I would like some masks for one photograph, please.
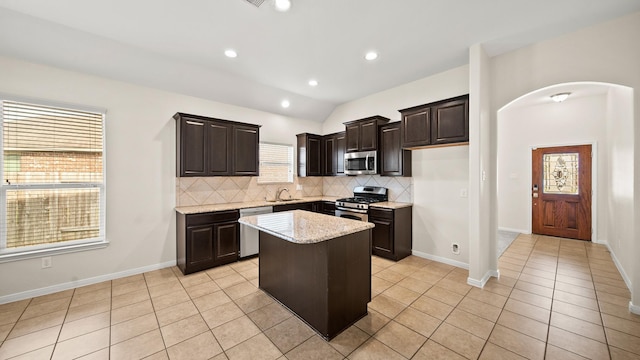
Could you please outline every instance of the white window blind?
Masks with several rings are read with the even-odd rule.
[[[0,218],[0,255],[77,245],[94,242],[104,241],[105,223],[104,142],[104,112],[96,112],[7,100],[1,100],[2,157],[0,194],[2,211]]]
[[[257,182],[262,184],[269,183],[289,183],[293,182],[293,146],[286,144],[261,143],[259,145],[259,175]]]

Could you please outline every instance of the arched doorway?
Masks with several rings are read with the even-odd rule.
[[[575,82],[550,86],[525,94],[499,109],[497,116],[497,150],[496,169],[498,221],[498,233],[532,234],[532,208],[531,153],[533,148],[566,145],[589,144],[593,146],[593,173],[592,220],[593,242],[608,243],[615,261],[633,261],[625,259],[624,243],[633,239],[633,228],[624,224],[633,224],[633,170],[634,131],[633,114],[633,89],[615,84],[590,82]],[[558,93],[571,93],[564,102],[556,103],[549,96]],[[495,246],[499,249],[504,246],[500,238]]]

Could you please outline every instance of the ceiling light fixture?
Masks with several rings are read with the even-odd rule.
[[[228,49],[224,51],[225,56],[226,56],[230,58],[236,58],[237,56],[237,52],[235,50],[231,49]]]
[[[285,99],[285,101],[284,99],[281,103],[281,106],[284,108],[289,108],[290,104],[290,102],[289,101]]]
[[[566,92],[564,93],[560,93],[552,95],[550,97],[553,101],[559,103],[565,101],[571,94],[570,92]]]
[[[281,12],[285,12],[289,10],[291,6],[291,0],[275,0],[275,9]]]
[[[310,79],[312,80],[309,80],[308,84],[313,87],[317,86],[318,85],[318,81],[314,79]]]
[[[377,53],[373,51],[369,51],[371,52],[366,53],[365,58],[367,60],[372,61],[378,58],[378,53]]]

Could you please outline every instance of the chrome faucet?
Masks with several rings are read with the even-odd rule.
[[[289,198],[291,198],[291,193],[290,195],[288,188],[287,188],[278,189],[278,190],[276,194],[276,200],[282,200],[281,196],[282,194],[282,192],[287,191],[287,193],[289,193]]]

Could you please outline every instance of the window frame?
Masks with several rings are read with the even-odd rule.
[[[16,96],[0,93],[0,151],[0,179],[4,179],[4,101],[10,101],[82,111],[98,113],[102,115],[102,184],[93,183],[27,184],[6,184],[4,180],[0,181],[0,214],[5,217],[0,219],[0,263],[89,250],[104,248],[108,246],[109,242],[106,235],[106,210],[107,180],[106,176],[107,160],[106,135],[107,130],[106,109],[102,108],[63,102]],[[99,234],[98,238],[92,238],[66,241],[61,243],[51,243],[13,249],[6,249],[7,237],[6,217],[7,213],[7,190],[39,190],[62,189],[76,188],[85,189],[100,188]]]
[[[295,146],[292,144],[263,141],[259,141],[259,154],[260,152],[260,144],[275,145],[280,146],[284,146],[288,147],[291,151],[291,161],[290,166],[291,170],[290,175],[290,180],[282,182],[276,182],[260,181],[260,175],[257,178],[256,183],[259,185],[263,185],[265,186],[273,184],[290,184],[294,183],[296,172]],[[259,173],[261,175],[260,167],[262,163],[262,159],[259,159]]]

